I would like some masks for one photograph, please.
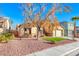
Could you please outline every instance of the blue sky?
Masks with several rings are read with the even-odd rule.
[[[13,21],[13,28],[14,26],[15,28],[16,24],[21,24],[25,21],[23,21],[24,17],[22,16],[22,12],[23,12],[20,8],[21,4],[20,6],[20,2],[19,4],[17,3],[0,3],[0,16],[4,16],[9,17],[11,18],[9,19]],[[60,22],[63,21],[69,21],[70,22],[72,17],[75,16],[79,16],[79,6],[78,8],[79,4],[75,3],[71,4],[66,4],[68,3],[62,5],[65,5],[70,6],[72,10],[70,13],[65,13],[64,11],[61,15],[59,12],[56,12],[55,16],[57,17]],[[42,17],[40,18],[44,19],[45,16],[48,11],[52,6],[51,4],[47,4],[49,5],[44,9],[46,10],[42,12]],[[35,5],[37,6],[34,5],[33,7],[37,7],[37,11],[39,8],[39,6]],[[76,25],[79,26],[79,22],[78,20]],[[43,3],[42,5],[44,5]],[[36,11],[35,10],[35,12],[36,12]]]

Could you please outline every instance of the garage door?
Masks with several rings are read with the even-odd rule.
[[[62,35],[62,34],[61,30],[56,30],[56,37],[61,37]]]

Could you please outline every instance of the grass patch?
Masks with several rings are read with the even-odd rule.
[[[43,37],[44,40],[52,42],[59,42],[66,39],[63,38],[57,37]]]

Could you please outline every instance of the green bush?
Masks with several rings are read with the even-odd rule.
[[[13,34],[9,33],[2,33],[4,34],[0,34],[0,42],[7,42],[15,38]]]

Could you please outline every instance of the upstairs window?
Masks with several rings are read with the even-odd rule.
[[[2,25],[0,25],[0,28],[2,28]]]

